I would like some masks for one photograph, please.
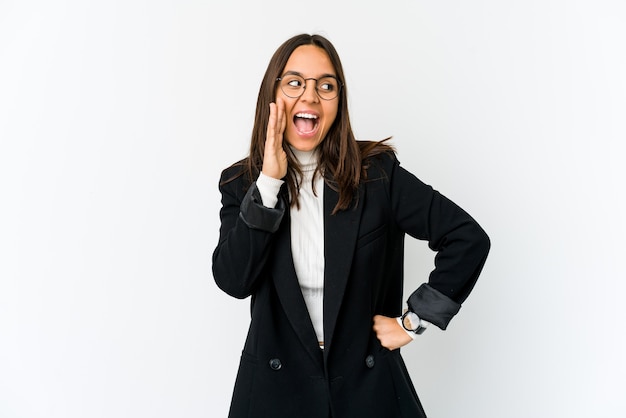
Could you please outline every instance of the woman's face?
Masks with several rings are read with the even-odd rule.
[[[324,139],[337,116],[339,97],[329,100],[321,99],[316,90],[316,81],[311,79],[319,79],[329,75],[336,76],[335,70],[326,51],[314,45],[304,45],[295,49],[286,63],[282,76],[293,75],[300,75],[305,81],[306,87],[303,94],[297,98],[293,98],[286,95],[281,88],[279,82],[276,91],[276,99],[282,99],[285,105],[286,126],[284,136],[288,143],[294,148],[301,151],[309,151],[315,149]],[[323,89],[328,86],[318,86]]]

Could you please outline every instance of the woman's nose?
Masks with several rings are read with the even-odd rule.
[[[317,81],[313,79],[305,80],[306,86],[300,100],[303,100],[309,102],[317,102],[319,101],[319,97],[316,89],[317,85]]]

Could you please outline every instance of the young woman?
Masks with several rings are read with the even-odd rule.
[[[470,215],[400,166],[391,147],[384,142],[356,141],[351,129],[343,69],[334,46],[322,36],[304,34],[293,37],[280,46],[271,59],[260,87],[250,149],[248,157],[224,170],[219,183],[222,199],[220,238],[213,255],[213,275],[219,288],[237,298],[251,297],[251,323],[241,359],[229,414],[230,418],[347,418],[426,417],[398,349],[418,337],[430,323],[444,330],[471,291],[486,259],[490,244],[486,234]],[[408,297],[406,311],[403,315],[403,243],[405,234],[426,241],[436,253],[435,267],[427,281]]]

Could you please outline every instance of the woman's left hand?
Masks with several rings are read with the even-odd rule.
[[[382,346],[390,350],[394,350],[403,346],[412,341],[412,339],[398,323],[396,319],[380,315],[376,315],[372,318],[374,322],[373,329]]]

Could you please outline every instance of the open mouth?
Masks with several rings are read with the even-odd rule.
[[[311,134],[315,132],[317,128],[319,123],[319,119],[317,115],[306,113],[301,112],[296,114],[293,119],[294,124],[298,133],[304,135]]]

